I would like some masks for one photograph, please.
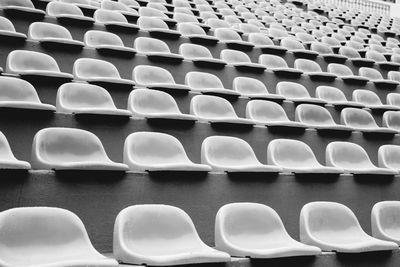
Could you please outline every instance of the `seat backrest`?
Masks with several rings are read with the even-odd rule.
[[[31,0],[0,0],[0,7],[15,6],[30,8],[35,8]]]
[[[184,36],[196,35],[203,36],[207,35],[205,31],[198,25],[191,23],[187,23],[178,23],[177,28],[178,31]]]
[[[221,81],[218,77],[213,74],[205,72],[190,72],[186,74],[185,79],[185,84],[192,88],[196,89],[213,88],[223,89],[224,87]]]
[[[398,170],[400,169],[400,163],[398,159],[400,155],[400,146],[396,145],[391,145],[387,144],[389,145],[383,145],[379,148],[378,153],[378,163],[380,167],[389,168],[395,169]],[[400,119],[399,112],[394,115],[397,116],[396,120],[399,121]]]
[[[277,94],[279,94],[287,98],[310,98],[310,96],[306,88],[302,85],[297,83],[291,82],[279,82],[276,86],[276,90]]]
[[[304,59],[300,58],[295,60],[294,65],[295,68],[301,70],[306,73],[313,72],[322,72],[322,70],[320,66],[317,62],[307,59]]]
[[[234,77],[232,88],[236,91],[242,94],[258,94],[263,95],[268,94],[268,91],[264,83],[254,78],[246,77],[236,77],[235,79]]]
[[[155,66],[145,65],[137,65],[133,70],[133,75],[132,73],[133,80],[142,85],[148,85],[157,83],[174,84],[175,84],[175,81],[171,73],[167,70],[163,68]]]
[[[1,16],[0,19],[0,30],[5,31],[12,32],[16,32],[15,28],[13,24],[10,20],[6,18]]]
[[[179,53],[186,59],[202,58],[206,58],[210,59],[214,57],[212,56],[211,52],[208,49],[207,47],[195,44],[188,43],[184,43],[180,45],[179,49]]]
[[[143,17],[139,17],[137,21],[137,25],[142,29],[144,30],[159,29],[169,29],[167,24],[161,19],[156,17],[145,17],[141,16]]]
[[[100,79],[109,78],[117,78],[117,79],[121,78],[117,68],[111,63],[107,61],[97,59],[89,58],[79,58],[74,62],[73,69],[73,74],[75,78],[83,80],[93,78],[102,78]]]
[[[251,60],[249,56],[245,53],[241,51],[229,49],[225,49],[220,52],[220,58],[225,61],[229,64],[242,63],[251,63]]]
[[[93,16],[93,17],[97,23],[128,23],[128,21],[124,15],[118,11],[108,10],[103,9],[99,9],[97,10],[96,10]]]
[[[276,103],[271,101],[257,100],[252,100],[247,103],[246,108],[246,117],[255,121],[262,122],[275,122],[275,121],[279,122],[289,121],[284,109],[280,105]]]
[[[344,101],[348,101],[347,100],[343,92],[339,89],[335,87],[327,86],[318,86],[315,93],[316,97],[324,100],[328,102]]]
[[[6,67],[6,71],[10,73],[22,73],[32,71],[41,71],[60,72],[58,65],[54,58],[48,55],[43,53],[25,50],[14,50],[8,54],[7,59]]]
[[[327,54],[333,54],[332,48],[323,43],[319,42],[313,42],[310,47],[310,50],[313,51],[317,52],[322,55]]]
[[[341,111],[341,124],[344,124],[353,127],[358,128],[376,128],[378,127],[374,119],[370,113],[368,111],[360,109],[354,108],[346,108]]]
[[[400,107],[400,94],[398,93],[389,93],[388,95],[387,93],[386,100],[387,104]]]
[[[371,59],[377,62],[385,62],[387,61],[384,55],[379,52],[371,50],[368,50],[366,53],[365,57],[369,59]]]
[[[388,74],[388,79],[395,81],[400,82],[400,71],[389,71]]]
[[[289,50],[305,49],[303,45],[296,39],[293,37],[286,37],[281,40],[280,45]]]
[[[146,53],[157,52],[170,53],[170,50],[168,46],[165,42],[158,39],[145,37],[137,37],[134,42],[134,46],[137,51],[141,53]]]
[[[200,118],[206,119],[221,118],[237,118],[235,111],[231,103],[225,99],[221,97],[208,95],[196,95],[191,99],[190,108],[190,113]]]
[[[359,70],[359,75],[363,77],[365,77],[372,80],[381,80],[383,79],[382,75],[378,70],[371,68],[365,67],[361,67]]]
[[[60,2],[52,1],[47,4],[46,11],[46,13],[50,16],[58,16],[69,15],[80,16],[84,16],[83,13],[79,7],[73,4],[66,3]]]
[[[288,66],[286,62],[282,57],[275,55],[265,54],[263,54],[259,56],[259,63],[262,64],[267,67],[267,69],[286,68],[288,68]]]
[[[34,40],[45,40],[48,38],[56,38],[63,39],[72,40],[72,37],[69,31],[69,30],[62,26],[55,24],[40,22],[34,22],[29,26],[28,33],[28,38]]]
[[[363,104],[368,106],[369,105],[382,105],[382,103],[380,99],[377,94],[369,90],[355,89],[352,94],[353,101],[355,101]]]
[[[345,76],[352,76],[353,74],[352,70],[347,66],[345,65],[334,63],[330,63],[327,68],[328,72],[332,73],[340,77]]]
[[[0,102],[7,101],[18,101],[35,103],[39,103],[41,102],[35,89],[32,84],[24,80],[12,77],[0,76]]]
[[[248,36],[248,41],[252,43],[257,46],[268,45],[274,45],[273,41],[266,35],[262,33],[250,33]]]
[[[328,144],[326,148],[326,164],[330,166],[334,166],[344,168],[369,168],[374,167],[366,151],[359,145],[354,143],[348,142],[335,141]]]
[[[214,32],[214,36],[223,41],[229,41],[236,40],[240,41],[242,40],[239,34],[235,31],[231,29],[223,28],[216,28]]]
[[[206,20],[206,24],[212,28],[214,29],[221,28],[230,28],[230,25],[226,21],[214,18],[210,18]]]
[[[171,95],[165,92],[156,90],[146,89],[134,89],[130,94],[128,100],[128,108],[132,113],[134,115],[138,115],[141,117],[147,114],[179,114],[181,113],[175,100]]]
[[[90,30],[85,33],[84,38],[84,42],[86,46],[91,47],[96,47],[104,45],[110,45],[114,46],[123,47],[124,45],[121,39],[118,35],[115,34],[110,32],[93,30]]]
[[[153,8],[147,7],[140,7],[138,12],[140,16],[150,17],[167,18],[169,17],[166,14],[159,10]]]
[[[336,124],[328,110],[323,107],[317,105],[307,104],[301,104],[296,107],[295,114],[295,120],[309,125],[321,126],[322,125],[327,125],[327,126]]]
[[[182,13],[177,13],[175,12],[173,16],[174,19],[179,23],[198,23],[198,22],[197,18],[193,15]]]
[[[349,58],[361,58],[361,57],[358,51],[355,49],[351,47],[347,46],[341,46],[339,50],[339,54],[340,54]]]

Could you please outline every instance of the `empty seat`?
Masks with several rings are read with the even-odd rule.
[[[244,118],[239,118],[236,113],[231,103],[227,100],[221,97],[208,95],[196,95],[191,99],[190,108],[190,113],[194,115],[202,121],[206,121],[212,123],[235,124],[245,124],[250,125],[254,124],[252,121]]]
[[[296,103],[306,103],[322,105],[326,104],[326,101],[316,98],[311,98],[306,88],[302,85],[298,83],[290,82],[279,82],[276,86],[276,90],[277,94],[279,94],[283,96],[288,100],[292,101]]]
[[[400,107],[393,105],[384,105],[381,101],[378,95],[372,91],[368,90],[357,89],[353,91],[352,96],[353,101],[360,103],[373,110],[378,110],[382,111],[391,110],[400,110]]]
[[[379,148],[378,153],[378,163],[381,168],[387,168],[397,172],[399,172],[400,170],[399,158],[400,154],[400,146],[396,145],[383,145]],[[399,121],[399,117],[397,117],[397,121]]]
[[[101,3],[101,9],[116,11],[118,11],[119,12],[125,16],[135,18],[133,19],[138,18],[138,13],[135,9],[131,8],[124,4],[120,2],[108,0],[102,0]]]
[[[239,34],[235,31],[231,29],[223,28],[218,28],[214,30],[214,36],[218,38],[220,42],[221,42],[225,43],[228,47],[235,48],[247,50],[251,49],[255,46],[251,42],[243,41]]]
[[[264,83],[259,80],[253,78],[247,77],[236,77],[235,79],[234,77],[232,88],[236,91],[242,95],[240,96],[247,97],[253,99],[262,99],[279,100],[283,100],[284,98],[283,96],[269,93]]]
[[[55,24],[40,22],[35,22],[30,25],[28,31],[28,38],[32,40],[39,41],[41,44],[48,45],[60,46],[62,48],[66,47],[70,47],[75,48],[73,47],[81,48],[84,46],[83,42],[79,41],[73,39],[68,29],[62,26]]]
[[[124,145],[123,162],[128,165],[131,171],[147,171],[151,172],[164,171],[195,171],[206,172],[212,169],[206,165],[193,163],[188,157],[183,146],[177,138],[167,134],[154,132],[136,132],[129,135],[126,139]]]
[[[224,95],[235,96],[239,96],[240,93],[229,89],[225,89],[220,79],[216,76],[210,73],[202,72],[188,72],[185,77],[185,84],[191,88],[192,90],[204,93],[211,94]]]
[[[201,163],[211,166],[212,170],[217,172],[240,173],[252,172],[269,173],[277,173],[282,170],[276,166],[271,166],[263,164],[258,160],[251,146],[245,141],[239,138],[226,136],[209,136],[202,142],[201,151]]]
[[[25,207],[21,208],[15,208],[3,211],[0,215],[0,220],[1,224],[0,231],[2,249],[0,255],[0,260],[4,266],[72,266],[78,263],[88,267],[118,267],[118,262],[113,259],[104,257],[92,245],[84,225],[77,215],[67,210],[59,208],[43,207]]]
[[[8,73],[17,74],[21,76],[28,77],[48,77],[70,80],[74,77],[68,73],[61,72],[57,63],[52,57],[46,54],[38,52],[23,50],[15,50],[10,52],[7,57],[6,70]]]
[[[397,243],[399,246],[400,242],[400,201],[382,201],[375,204],[372,209],[371,214],[371,229],[372,235],[376,238]]]
[[[133,70],[132,76],[134,81],[140,86],[143,86],[152,89],[160,90],[177,91],[183,92],[192,90],[189,86],[176,83],[173,77],[169,71],[160,67],[147,65],[137,65]]]
[[[103,53],[120,54],[126,56],[132,56],[136,53],[135,49],[129,47],[125,47],[120,37],[113,33],[104,31],[90,30],[85,33],[84,38],[84,42],[87,47],[95,48],[98,52]]]
[[[228,252],[231,256],[257,258],[275,258],[299,256],[309,256],[321,254],[321,250],[317,247],[305,245],[293,239],[287,232],[281,219],[275,210],[265,205],[256,203],[230,203],[220,208],[216,216],[215,227],[215,241],[217,249]]]
[[[200,66],[222,68],[228,63],[221,59],[219,59],[213,58],[213,57],[210,51],[205,46],[194,44],[186,43],[182,43],[179,48],[179,52],[185,59],[193,61],[193,63]]]
[[[161,11],[150,7],[140,7],[138,11],[140,16],[150,17],[155,18],[159,18],[166,22],[169,26],[175,26],[177,23],[177,21],[168,17],[168,16]]]
[[[107,10],[103,9],[99,9],[97,10],[96,10],[93,16],[96,22],[102,24],[107,28],[111,30],[114,29],[127,31],[131,32],[135,32],[138,31],[139,27],[138,26],[134,24],[128,23],[128,21],[124,15],[117,11]]]
[[[358,66],[371,66],[374,64],[374,60],[363,58],[361,56],[357,50],[351,47],[345,46],[341,47],[340,46],[339,53],[342,55],[347,57],[349,61]]]
[[[176,265],[200,263],[209,263],[226,262],[230,261],[229,255],[223,252],[218,251],[208,246],[201,240],[189,215],[182,210],[173,206],[161,205],[135,205],[124,209],[118,214],[114,227],[114,245],[113,249],[116,259],[122,263],[133,264],[144,264],[154,266]]]
[[[187,114],[183,114],[179,109],[177,104],[175,100],[172,96],[165,92],[155,90],[147,89],[134,89],[130,94],[128,100],[128,108],[132,113],[133,117],[137,118],[156,119],[183,120],[193,121],[197,120],[195,116]]]
[[[66,3],[54,1],[52,1],[47,4],[46,8],[46,12],[49,16],[53,16],[55,17],[62,22],[69,23],[79,23],[82,25],[91,25],[95,22],[93,18],[84,16],[84,15],[81,9],[77,6],[73,4]]]
[[[324,251],[334,251],[344,253],[357,253],[373,251],[392,250],[398,249],[398,245],[392,242],[383,241],[372,237],[365,233],[353,212],[347,207],[341,204],[333,202],[312,202],[303,206],[300,215],[300,239],[303,243],[319,247]]]
[[[183,35],[181,36],[187,37],[192,42],[203,44],[209,44],[214,45],[218,43],[219,42],[218,38],[217,38],[213,36],[207,35],[203,28],[198,25],[191,23],[179,23],[177,26],[178,31]]]
[[[111,63],[107,61],[97,59],[89,58],[79,58],[74,62],[73,69],[73,73],[76,80],[85,81],[90,83],[105,84],[111,84],[134,85],[134,82],[131,80],[121,78],[117,68]]]
[[[7,139],[4,134],[0,131],[0,170],[8,170],[12,169],[17,170],[28,170],[32,167],[31,166],[28,162],[19,160],[15,157],[12,151]],[[0,252],[0,261],[2,261],[2,257]],[[0,237],[1,235],[1,227],[0,229]]]
[[[373,60],[374,60],[377,65],[382,68],[392,68],[397,69],[400,67],[400,63],[395,62],[391,62],[387,61],[386,57],[381,53],[373,50],[368,50],[366,53],[366,58]]]
[[[386,101],[388,105],[390,105],[395,106],[400,108],[400,94],[398,93],[390,93],[386,95]]]
[[[287,50],[287,49],[279,45],[275,45],[271,39],[266,35],[263,33],[250,33],[248,36],[248,41],[254,44],[255,47],[260,49],[264,52],[266,53],[279,54],[284,54]]]
[[[330,72],[336,75],[340,78],[346,83],[355,83],[365,85],[369,80],[370,79],[360,76],[354,75],[352,71],[348,66],[340,64],[334,63],[330,63],[327,68],[328,72]]]
[[[400,82],[400,71],[389,71],[388,74],[388,79],[392,80],[393,81]]]
[[[53,169],[56,170],[86,170],[109,171],[125,171],[129,168],[124,164],[114,162],[109,159],[99,138],[92,133],[84,130],[71,128],[53,127],[55,128],[46,128],[37,132],[33,140],[32,149],[31,164],[34,169],[47,170]]]
[[[301,141],[289,139],[273,139],[268,145],[267,152],[268,164],[276,165],[282,168],[284,172],[292,172],[296,174],[338,174],[343,173],[343,169],[334,167],[327,167],[320,164],[317,160],[313,152],[309,146]]]
[[[131,113],[127,110],[117,109],[109,92],[100,86],[81,83],[65,83],[58,88],[56,102],[57,112],[71,114],[92,114],[116,116],[121,116],[130,117]]]
[[[134,44],[135,49],[140,53],[144,54],[151,60],[164,60],[171,63],[179,63],[184,59],[181,55],[177,54],[171,53],[169,47],[165,42],[158,39],[152,38],[143,37],[139,37],[135,39]]]
[[[140,17],[137,21],[138,26],[143,30],[147,31],[151,34],[149,35],[160,36],[164,36],[172,38],[179,38],[182,34],[178,31],[169,29],[169,28],[166,22],[160,18],[152,17]]]
[[[397,87],[400,83],[396,81],[384,79],[382,75],[378,70],[371,68],[365,67],[361,67],[359,70],[359,75],[368,79],[376,85],[376,86],[381,87],[389,88],[393,88]]]
[[[317,52],[305,49],[305,48],[296,38],[292,37],[284,37],[280,42],[281,46],[282,46],[287,49],[294,54],[294,56],[298,57],[302,57],[314,59],[318,56]]]
[[[383,114],[382,119],[382,126],[385,127],[395,130],[400,132],[400,112],[398,111],[387,111]]]
[[[318,130],[327,130],[342,131],[351,132],[353,129],[350,127],[338,124],[336,124],[328,110],[323,107],[315,105],[309,104],[302,104],[297,106],[295,112],[295,119],[300,122],[310,127],[315,128]]]
[[[325,100],[327,103],[339,108],[350,107],[361,108],[365,107],[365,105],[361,103],[347,100],[345,95],[344,94],[341,90],[335,87],[327,86],[318,86],[316,89],[315,93],[316,97]]]
[[[331,62],[344,63],[347,59],[347,57],[337,54],[334,53],[331,47],[321,42],[313,42],[312,44],[311,42],[310,50],[317,52],[321,57],[323,57],[326,62]]]
[[[6,14],[13,15],[21,15],[36,18],[41,19],[45,16],[45,12],[43,10],[37,9],[34,6],[31,0],[0,0],[0,10],[3,10]]]
[[[346,108],[341,111],[341,124],[349,126],[356,130],[361,131],[365,133],[374,133],[391,134],[395,134],[397,131],[391,129],[379,127],[372,116],[368,111],[362,109],[352,108]]]
[[[176,11],[176,7],[173,16],[173,18],[178,22],[178,26],[180,23],[191,23],[196,25],[199,26],[205,30],[203,31],[207,31],[211,28],[209,26],[203,23],[200,23],[197,17],[192,14],[178,13]]]
[[[34,110],[55,111],[55,107],[53,105],[41,103],[41,102],[35,89],[30,83],[24,80],[12,77],[0,76],[0,108],[24,109],[29,110]]]
[[[9,38],[17,40],[24,40],[28,37],[24,34],[19,32],[16,32],[15,28],[12,22],[8,19],[4,17],[0,16],[0,37],[5,38]]]
[[[297,69],[291,68],[289,68],[285,60],[281,57],[276,55],[263,54],[259,56],[259,63],[262,64],[268,68],[266,69],[273,71],[276,75],[283,76],[287,76],[297,78],[299,78],[303,72]]]
[[[295,68],[302,71],[306,74],[313,80],[333,81],[337,77],[335,74],[327,72],[323,72],[319,64],[312,60],[300,58],[295,60],[294,65]]]
[[[359,174],[394,175],[399,172],[384,168],[376,167],[371,161],[366,151],[359,145],[354,143],[348,142],[342,142],[336,141],[328,144],[326,148],[326,162],[327,166],[331,166],[344,169],[346,173]]]
[[[59,0],[60,2],[69,3],[73,4],[84,10],[96,11],[94,10],[98,9],[98,6],[94,6],[90,0]]]
[[[225,61],[229,64],[235,66],[238,70],[247,71],[263,72],[266,68],[264,65],[256,63],[251,62],[251,60],[249,56],[245,53],[241,51],[228,49],[225,49],[221,51],[220,55],[221,59]]]

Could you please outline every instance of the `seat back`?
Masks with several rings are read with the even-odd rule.
[[[38,52],[23,50],[14,50],[8,54],[7,59],[6,67],[6,71],[10,73],[23,73],[33,71],[41,71],[60,72],[58,65],[54,58],[46,54]]]
[[[276,92],[286,98],[309,98],[310,96],[306,88],[302,85],[297,83],[291,82],[279,82],[276,86]]]
[[[79,58],[74,62],[73,69],[73,74],[76,79],[83,80],[97,78],[101,79],[108,78],[114,78],[118,79],[121,78],[117,68],[111,63],[107,61],[90,58]]]
[[[336,141],[328,144],[326,148],[326,164],[330,166],[340,167],[346,169],[352,169],[357,168],[364,169],[373,168],[374,166],[371,161],[367,153],[360,145],[354,143],[348,142],[344,142]]]
[[[153,52],[170,53],[170,50],[168,46],[165,42],[158,39],[145,37],[137,37],[134,42],[134,46],[137,51],[141,53],[149,53]]]
[[[295,120],[309,125],[319,126],[326,125],[328,126],[331,125],[336,125],[336,124],[328,110],[323,107],[317,105],[307,104],[302,104],[298,106],[297,105],[295,112]]]
[[[324,100],[328,102],[340,102],[344,101],[346,102],[347,100],[343,92],[339,89],[335,87],[327,86],[318,86],[315,93],[316,97]]]
[[[382,105],[382,103],[380,99],[377,94],[369,90],[367,90],[357,89],[353,91],[352,96],[353,101],[361,103],[368,106],[369,105]]]
[[[113,33],[104,31],[90,30],[85,33],[84,38],[84,42],[86,46],[91,47],[97,47],[105,45],[107,45],[119,47],[123,47],[124,45],[120,37],[117,35]]]
[[[235,111],[231,103],[225,99],[221,97],[214,96],[208,95],[196,95],[191,99],[190,108],[190,113],[200,118],[206,119],[221,118],[237,118]]]
[[[216,76],[210,73],[202,72],[190,72],[186,74],[185,79],[185,84],[194,89],[223,89],[224,87],[220,79]]]
[[[341,111],[341,123],[355,128],[368,128],[372,129],[378,127],[374,119],[370,113],[368,111],[360,109],[354,108],[346,108]]]
[[[157,84],[161,83],[162,84],[175,84],[174,78],[173,77],[171,73],[167,70],[160,67],[147,65],[137,65],[133,70],[133,80],[137,83],[146,86],[146,85]]]

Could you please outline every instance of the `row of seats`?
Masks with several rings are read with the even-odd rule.
[[[361,227],[354,213],[346,206],[333,202],[312,202],[303,206],[300,215],[300,243],[288,234],[278,213],[270,207],[260,203],[232,203],[222,206],[217,213],[215,221],[215,249],[208,246],[201,240],[189,215],[183,210],[173,206],[152,204],[131,206],[120,211],[116,218],[114,228],[113,247],[114,259],[103,256],[92,245],[83,223],[77,215],[65,209],[46,207],[31,207],[10,209],[0,213],[0,242],[3,249],[0,252],[0,262],[5,266],[51,265],[64,266],[76,265],[114,267],[118,266],[118,262],[126,264],[141,264],[153,266],[161,266],[202,263],[230,262],[232,257],[246,257],[263,259],[299,256],[313,256],[321,254],[321,250],[349,253],[357,253],[373,251],[398,250],[400,225],[400,203],[396,201],[383,201],[375,204],[371,211],[372,236],[368,235]]]
[[[46,170],[99,170],[122,171],[192,171],[209,172],[207,171],[242,173],[250,172],[273,173],[281,172],[303,174],[323,173],[340,174],[345,173],[362,174],[397,175],[400,169],[399,161],[400,151],[400,146],[392,145],[383,145],[378,149],[379,167],[377,167],[371,162],[367,153],[361,146],[348,142],[330,142],[326,148],[326,167],[320,164],[309,146],[301,141],[289,139],[276,139],[269,142],[267,150],[268,165],[262,164],[257,158],[251,146],[245,141],[239,138],[224,136],[215,136],[207,137],[203,142],[201,148],[201,164],[193,163],[188,157],[183,146],[178,139],[168,134],[153,132],[138,132],[130,134],[125,141],[123,155],[124,164],[111,161],[108,157],[99,138],[88,131],[70,128],[48,128],[38,131],[33,140],[31,161],[33,169]],[[15,159],[6,138],[2,133],[1,138],[1,169],[31,169],[30,163]]]

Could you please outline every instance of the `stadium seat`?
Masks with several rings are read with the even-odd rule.
[[[127,85],[134,85],[135,83],[131,80],[121,78],[118,70],[113,64],[108,61],[90,58],[79,58],[74,62],[73,69],[73,73],[76,80],[82,81],[86,81],[90,83],[99,84],[105,84],[114,85],[118,84]]]
[[[20,40],[24,41],[27,37],[24,33],[16,32],[15,28],[12,22],[8,19],[4,17],[0,16],[0,38],[9,38],[14,39],[18,41]]]
[[[196,95],[191,99],[190,106],[190,113],[196,116],[199,120],[212,123],[235,124],[242,124],[251,125],[255,124],[251,120],[243,118],[239,118],[236,113],[231,103],[227,100],[221,97],[208,95]]]
[[[182,62],[184,58],[181,55],[172,53],[171,52],[168,46],[165,42],[158,39],[145,37],[139,37],[134,40],[134,48],[140,53],[144,54],[151,60],[159,61],[160,60],[170,63],[174,64]]]
[[[214,30],[214,36],[218,38],[220,42],[225,44],[230,48],[242,50],[250,50],[255,46],[251,42],[243,41],[239,34],[235,31],[232,29],[222,28],[218,28]]]
[[[384,105],[381,101],[378,95],[372,91],[369,90],[357,89],[353,91],[352,96],[352,100],[356,102],[360,103],[373,110],[378,110],[382,111],[391,110],[400,110],[400,106],[390,105],[388,104]]]
[[[361,76],[354,75],[352,71],[348,66],[340,64],[334,63],[330,63],[327,68],[328,72],[330,72],[336,75],[340,78],[346,83],[354,83],[364,85],[369,81],[369,79]]]
[[[327,130],[340,131],[351,132],[353,129],[350,127],[344,125],[336,124],[328,110],[323,107],[317,105],[307,104],[301,104],[296,107],[295,113],[295,117],[296,121],[300,122],[310,127],[310,128],[314,128],[318,130]]]
[[[91,114],[115,116],[120,116],[129,117],[132,115],[129,111],[121,109],[117,109],[109,92],[99,86],[90,84],[78,83],[65,83],[58,88],[56,102],[57,112],[71,114]]]
[[[338,63],[344,63],[347,59],[347,57],[337,54],[334,53],[331,47],[321,42],[313,42],[310,47],[310,50],[317,52],[320,56],[324,58],[325,61],[329,63],[333,62]]]
[[[400,83],[396,81],[385,79],[383,78],[382,74],[378,70],[371,68],[365,67],[361,67],[359,70],[359,75],[368,79],[372,82],[378,87],[382,87],[390,89],[391,88],[396,88]]]
[[[210,27],[207,25],[203,23],[199,22],[198,18],[192,14],[178,13],[175,11],[173,15],[173,18],[178,22],[178,26],[181,23],[191,23],[196,25],[199,26],[205,30],[203,31],[209,31]],[[189,3],[189,7],[190,9],[190,5]]]
[[[185,37],[189,39],[190,41],[194,43],[215,45],[219,42],[218,38],[217,38],[213,36],[207,35],[203,28],[198,25],[190,23],[179,23],[177,26],[177,30]]]
[[[368,111],[360,109],[354,108],[346,108],[341,111],[341,124],[343,124],[353,128],[356,130],[366,133],[370,133],[395,134],[398,132],[388,128],[379,127],[376,123],[372,115]]]
[[[128,21],[124,15],[117,11],[107,10],[103,9],[99,9],[94,12],[93,18],[95,19],[96,23],[103,24],[106,28],[111,30],[114,29],[132,32],[136,32],[140,29],[139,28],[138,26],[134,24],[128,23]]]
[[[281,171],[280,167],[262,164],[257,158],[251,146],[245,141],[239,138],[227,136],[209,136],[202,142],[201,151],[201,163],[211,166],[212,170],[216,172],[239,173],[249,173],[253,172],[262,173],[277,173]]]
[[[370,59],[375,61],[375,65],[376,64],[381,68],[392,68],[397,69],[400,67],[400,63],[394,62],[393,61],[391,62],[387,61],[386,57],[381,53],[373,50],[368,50],[366,53],[366,58]]]
[[[255,48],[257,48],[261,49],[264,53],[278,54],[278,55],[286,53],[287,49],[279,45],[275,45],[271,39],[266,35],[263,33],[250,33],[248,36],[248,41],[254,44]]]
[[[101,3],[101,9],[108,10],[116,11],[122,14],[127,17],[132,17],[130,18],[137,19],[138,17],[138,13],[135,9],[131,8],[124,4],[116,1],[106,0],[102,0]]]
[[[90,30],[85,33],[84,38],[84,42],[87,47],[95,48],[99,53],[103,53],[107,54],[107,53],[126,56],[131,57],[136,54],[136,50],[129,47],[125,47],[120,37],[113,33],[104,31]]]
[[[93,3],[88,0],[59,0],[60,2],[69,3],[73,4],[77,6],[83,10],[91,10],[89,11],[93,12],[99,8],[97,6],[93,6],[92,4]]]
[[[249,56],[245,53],[241,51],[229,49],[225,49],[220,52],[220,58],[229,64],[241,71],[258,72],[263,72],[266,68],[263,64],[255,63],[251,62],[251,60]]]
[[[170,95],[168,93],[156,90],[146,89],[134,89],[130,94],[128,100],[128,108],[132,113],[133,118],[159,119],[178,120],[182,120],[195,121],[197,120],[195,116],[187,114],[183,114],[179,109],[177,104],[174,98]]]
[[[177,23],[177,21],[168,17],[168,16],[161,11],[150,7],[140,7],[138,11],[140,16],[155,18],[159,18],[161,19],[169,25],[167,26],[175,26]]]
[[[169,71],[160,67],[148,65],[137,65],[133,70],[132,76],[134,81],[136,82],[138,86],[146,87],[150,89],[154,89],[164,91],[162,90],[181,92],[186,92],[192,89],[188,86],[180,84],[176,84],[175,80]]]
[[[307,58],[314,59],[318,56],[318,53],[314,51],[305,49],[305,48],[302,43],[299,42],[296,38],[292,37],[286,37],[282,39],[281,39],[280,43],[282,47],[283,47],[289,50],[288,51],[293,53],[295,57]]]
[[[339,89],[335,87],[327,86],[322,86],[322,85],[317,87],[315,93],[316,97],[324,100],[329,104],[341,109],[342,108],[348,107],[361,108],[365,107],[365,105],[361,103],[347,100],[343,92]]]
[[[0,170],[27,170],[31,169],[31,166],[28,162],[19,160],[15,157],[12,151],[7,139],[4,134],[0,131]],[[1,252],[0,255],[0,262],[2,261],[1,256]],[[1,232],[1,227],[0,229],[0,234]]]
[[[385,175],[392,175],[399,174],[397,170],[395,171],[385,168],[376,167],[371,161],[367,153],[360,145],[354,143],[348,142],[344,142],[336,141],[328,144],[326,148],[326,162],[327,166],[331,166],[344,169],[346,173],[357,174]]]
[[[354,65],[359,66],[369,67],[373,65],[375,61],[367,58],[362,58],[358,51],[356,49],[346,46],[341,46],[339,50],[339,54],[340,54],[347,57],[349,61],[351,61]]]
[[[20,75],[22,77],[44,77],[61,79],[66,80],[72,80],[73,76],[68,73],[61,72],[57,63],[54,58],[48,55],[43,53],[25,50],[14,50],[7,55],[6,71],[7,73]]]
[[[263,204],[243,202],[241,203],[233,203],[227,204],[221,207],[216,215],[215,228],[215,241],[217,250],[225,251],[232,256],[239,257],[262,258],[276,258],[300,256],[311,256],[321,254],[320,248],[305,245],[293,239],[287,232],[281,219],[275,210]]]
[[[47,15],[55,17],[61,22],[64,23],[79,23],[80,25],[87,26],[92,26],[95,20],[93,18],[85,16],[84,15],[81,9],[77,6],[73,4],[65,3],[56,1],[52,1],[47,4],[46,11]]]
[[[400,201],[382,201],[375,204],[372,209],[371,214],[371,228],[372,236],[379,239],[393,242],[399,245],[400,243],[399,233],[400,229]]]
[[[400,71],[389,71],[388,74],[388,79],[393,81],[400,82]]]
[[[309,79],[329,82],[335,80],[337,76],[335,74],[327,72],[323,72],[319,64],[312,60],[300,58],[295,60],[294,65],[295,68],[303,72],[311,78]]]
[[[138,205],[127,207],[120,212],[117,217],[114,226],[114,242],[113,251],[115,256],[118,261],[126,264],[145,264],[151,266],[165,266],[201,263],[208,263],[229,262],[230,258],[228,254],[216,250],[208,246],[201,240],[189,215],[182,210],[176,207],[165,205],[154,205]]]
[[[365,233],[361,227],[354,213],[347,207],[342,204],[333,202],[324,202],[312,202],[303,206],[300,215],[300,239],[302,243],[319,247],[324,251],[334,251],[342,253],[358,253],[374,251],[393,250],[398,249],[398,245],[392,242],[384,241],[374,238]]]
[[[399,132],[400,132],[400,112],[398,111],[387,111],[383,114],[382,119],[382,126],[391,129],[395,130]]]
[[[213,58],[213,57],[211,53],[207,48],[207,47],[200,45],[188,43],[184,43],[179,46],[179,53],[187,60],[192,60],[195,65],[214,68],[213,67],[219,68],[223,68],[228,63],[221,59]]]
[[[321,105],[325,105],[326,103],[327,102],[323,100],[318,98],[311,98],[306,88],[302,85],[298,83],[290,82],[279,82],[276,86],[276,93],[283,96],[287,100],[293,101],[297,104],[303,103],[307,103]]]
[[[276,55],[263,54],[259,56],[259,63],[267,67],[267,70],[269,70],[273,71],[276,75],[281,76],[287,76],[295,78],[300,78],[300,77],[303,72],[297,69],[293,68],[289,68],[285,60],[281,57]]]
[[[280,95],[274,94],[269,93],[264,83],[259,80],[253,78],[245,77],[235,77],[233,81],[232,88],[236,91],[241,94],[242,97],[247,97],[253,99],[262,99],[280,101],[284,100],[284,97]]]
[[[109,171],[124,171],[128,170],[128,166],[124,164],[113,162],[108,157],[99,138],[91,132],[80,129],[57,127],[43,129],[37,132],[33,139],[31,160],[32,168],[42,170],[86,170]]]
[[[0,10],[3,10],[6,14],[11,15],[20,15],[34,18],[43,19],[45,15],[45,11],[38,9],[36,9],[31,0],[0,0]]]
[[[193,163],[188,157],[183,146],[177,138],[167,134],[154,132],[136,132],[129,135],[125,140],[123,158],[124,163],[128,165],[130,171],[136,171],[160,172],[171,171],[187,171],[192,172],[196,171],[203,172],[207,172],[212,169],[207,165]]]
[[[400,108],[400,94],[398,93],[388,93],[386,96],[386,101],[388,105],[390,105],[395,106]]]
[[[225,89],[220,79],[216,76],[210,73],[204,72],[188,72],[185,77],[185,81],[186,85],[190,87],[194,91],[201,92],[205,94],[213,94],[220,95],[233,96],[237,97],[241,94],[231,89]]]
[[[320,164],[317,160],[313,152],[309,146],[301,141],[290,139],[273,139],[268,145],[267,152],[268,164],[276,165],[282,168],[284,172],[299,174],[340,174],[344,172],[344,170],[340,168],[332,167],[327,167]]]
[[[58,46],[61,48],[69,47],[76,48],[83,48],[84,43],[80,41],[74,40],[73,39],[69,30],[62,26],[50,23],[39,22],[35,22],[30,25],[28,31],[28,38],[35,41],[39,41],[41,44],[46,45]]]
[[[5,266],[73,266],[78,264],[90,267],[118,267],[118,262],[112,258],[107,258],[98,252],[93,246],[84,225],[78,216],[67,210],[59,208],[47,207],[24,207],[5,210],[0,215],[0,226],[1,243],[0,262]]]
[[[142,16],[137,20],[137,24],[140,28],[142,30],[148,31],[150,35],[157,37],[158,36],[165,36],[169,38],[178,39],[181,35],[182,34],[178,31],[169,29],[169,28],[166,22],[160,18],[154,17],[145,17]]]

